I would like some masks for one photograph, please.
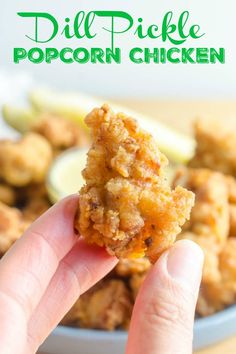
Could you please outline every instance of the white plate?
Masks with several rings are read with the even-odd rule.
[[[127,332],[123,331],[118,331],[110,332],[106,331],[92,330],[73,328],[58,326],[47,339],[40,349],[49,354],[124,354],[127,337]],[[194,326],[194,349],[199,349],[214,344],[231,336],[236,334],[236,304],[227,309],[205,318],[197,319]]]

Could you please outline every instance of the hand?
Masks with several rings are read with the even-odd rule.
[[[53,207],[33,224],[0,261],[0,316],[1,330],[0,335],[1,353],[8,354],[30,354],[35,353],[39,346],[59,322],[79,296],[112,269],[117,262],[117,258],[109,256],[102,248],[87,245],[74,234],[73,221],[79,196],[73,196],[65,199]],[[132,318],[126,354],[191,354],[194,312],[200,281],[203,258],[200,248],[190,241],[179,241],[170,250],[163,254],[147,276],[136,302]]]
[[[75,235],[73,225],[74,216],[78,202],[78,196],[73,196],[65,199],[53,207],[33,224],[0,261],[0,354],[34,354],[39,346],[63,317],[80,295],[112,269],[117,262],[117,258],[109,256],[102,248],[87,245]]]
[[[126,354],[188,354],[192,353],[193,328],[195,309],[202,272],[203,260],[203,253],[198,245],[191,241],[187,240],[175,242],[174,246],[164,253],[156,263],[147,276],[139,293],[134,307],[129,334]]]

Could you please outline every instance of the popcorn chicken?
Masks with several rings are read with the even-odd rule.
[[[224,309],[225,307],[230,305],[234,303],[236,299],[235,297],[235,293],[228,285],[221,282],[217,282],[219,283],[202,284],[199,295],[196,308],[196,313],[201,316],[205,317],[213,314]]]
[[[50,114],[44,114],[38,122],[33,125],[31,129],[35,132],[45,137],[51,145],[54,150],[59,151],[67,149],[76,146],[80,146],[80,147],[84,146],[88,144],[88,138],[86,134],[77,124],[72,121],[62,118],[64,117],[57,116]]]
[[[78,214],[75,223],[75,227],[83,236],[87,242],[105,246],[109,253],[121,258],[139,258],[145,255],[153,262],[157,259],[160,254],[174,242],[177,234],[181,231],[181,227],[189,216],[195,198],[192,193],[181,187],[172,190],[165,182],[163,170],[167,163],[167,159],[158,149],[157,145],[152,136],[141,129],[133,119],[121,113],[114,114],[108,106],[104,104],[103,108],[95,108],[86,118],[87,125],[91,128],[93,144],[88,154],[87,165],[83,173],[86,184],[80,191],[80,197]]]
[[[235,236],[236,238],[236,204],[230,204],[229,208],[230,216],[230,228],[229,235],[231,236]]]
[[[200,292],[197,307],[197,313],[203,316],[207,316],[228,306],[232,304],[236,301],[236,237],[229,237],[219,257],[219,268],[221,275],[221,279],[218,281],[206,284],[204,283]]]
[[[0,202],[0,255],[2,256],[22,234],[28,226],[28,223],[27,223],[23,220],[23,216],[21,212],[17,209],[16,208],[12,208]]]
[[[178,239],[189,239],[195,242],[200,246],[204,253],[204,261],[203,274],[202,279],[203,283],[210,283],[220,281],[221,277],[221,274],[219,268],[219,259],[220,249],[219,245],[215,242],[214,235],[203,236],[199,235],[187,231],[182,233],[178,236]]]
[[[129,281],[130,287],[132,291],[133,299],[135,300],[138,294],[139,290],[141,287],[147,274],[145,271],[144,273],[138,274],[140,273],[136,273],[132,275]]]
[[[225,121],[210,121],[207,119],[196,120],[195,127],[195,136],[197,143],[195,155],[189,164],[192,167],[204,167],[219,171],[231,175],[236,176],[236,135],[235,130],[230,124],[226,124]]]
[[[8,205],[9,206],[13,206],[16,202],[17,197],[16,195],[16,191],[11,187],[6,184],[0,183],[0,202],[1,202]]]
[[[179,184],[189,189],[195,193],[196,197],[196,201],[191,213],[191,217],[190,220],[184,228],[196,235],[208,237],[214,240],[219,245],[222,247],[225,243],[228,236],[229,228],[229,214],[228,191],[224,175],[207,169],[194,169],[180,168],[175,177],[174,185]]]
[[[75,304],[62,321],[62,324],[67,325],[79,325],[85,328],[92,328],[112,330],[118,327],[126,327],[131,317],[132,305],[131,296],[123,281],[110,279],[102,281],[79,298]]]
[[[228,176],[225,176],[225,180],[228,188],[228,193],[229,203],[236,204],[236,179],[234,177],[230,176],[226,175]]]
[[[51,205],[47,199],[42,197],[40,198],[35,198],[29,201],[25,207],[22,210],[23,215],[24,219],[30,222],[32,222],[34,221],[49,209]]]
[[[52,151],[50,146],[46,139],[39,135],[34,133],[28,133],[22,137],[20,141],[0,141],[0,177],[10,185],[18,187],[22,187],[30,184],[31,183],[40,183],[44,180],[52,159]]]
[[[236,291],[236,237],[229,237],[227,241],[225,246],[220,255],[219,259],[219,263],[220,269],[224,282],[228,282],[233,284],[233,286]]]
[[[230,224],[229,236],[236,236],[236,179],[231,176],[226,176],[226,182],[228,187],[229,197],[229,204]]]
[[[142,274],[147,272],[151,266],[151,265],[150,261],[146,258],[139,258],[135,259],[120,259],[119,262],[115,268],[117,275],[124,277],[131,276],[134,274]]]

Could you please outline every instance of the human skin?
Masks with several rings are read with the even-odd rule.
[[[96,246],[87,245],[74,231],[74,218],[78,202],[78,196],[70,196],[51,208],[32,225],[0,261],[0,315],[1,331],[0,336],[1,352],[5,354],[30,354],[35,353],[40,345],[60,321],[79,296],[109,272],[117,263],[117,259],[107,254],[104,249]],[[190,354],[192,350],[192,335],[194,314],[202,270],[203,256],[199,247],[191,241],[184,240],[178,242],[169,250],[164,253],[152,268],[143,284],[134,308],[126,354],[153,353],[164,354],[173,353]]]

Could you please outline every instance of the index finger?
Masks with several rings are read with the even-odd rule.
[[[29,317],[41,298],[57,268],[61,259],[68,253],[75,243],[77,239],[74,230],[74,216],[76,212],[78,201],[78,195],[73,195],[63,200],[51,208],[35,222],[31,226],[2,259],[0,262],[0,292],[20,304],[26,312],[26,316]]]

